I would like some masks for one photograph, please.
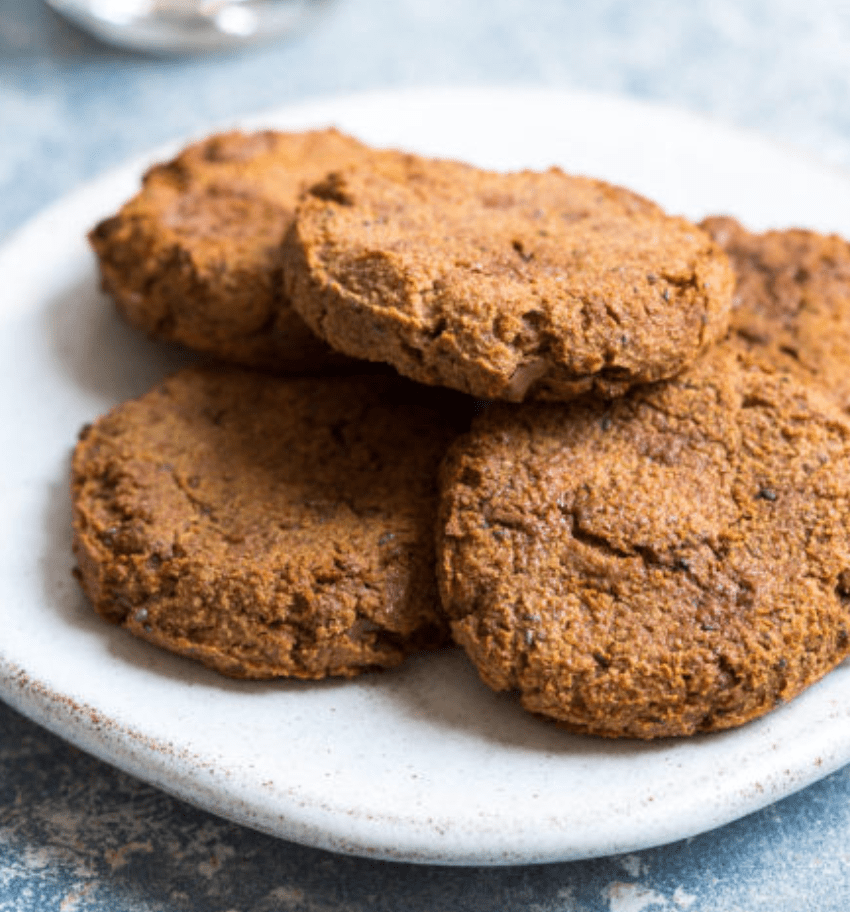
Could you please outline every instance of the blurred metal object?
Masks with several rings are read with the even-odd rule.
[[[81,27],[107,43],[155,53],[172,54],[189,53],[232,48],[285,35],[302,25],[331,0],[45,0],[51,7]]]

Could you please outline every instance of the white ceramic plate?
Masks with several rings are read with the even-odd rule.
[[[92,753],[209,811],[282,837],[343,852],[420,862],[495,864],[575,859],[642,848],[698,833],[765,805],[850,761],[850,668],[843,666],[799,699],[758,722],[728,733],[657,743],[597,740],[570,735],[523,713],[512,698],[488,692],[459,653],[421,656],[395,672],[321,684],[233,682],[148,646],[96,619],[71,576],[68,462],[77,429],[116,402],[146,390],[186,356],[141,338],[120,322],[97,289],[94,266],[84,232],[135,190],[144,162],[136,161],[83,188],[34,220],[0,250],[3,296],[0,311],[0,504],[0,695],[14,707]],[[693,218],[718,211],[737,215],[753,228],[800,225],[850,234],[850,177],[755,138],[686,114],[612,98],[537,89],[405,92],[342,98],[281,111],[241,124],[296,128],[333,123],[372,142],[462,158],[497,168],[561,166],[624,183]]]

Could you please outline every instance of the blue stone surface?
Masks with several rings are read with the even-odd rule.
[[[222,56],[164,60],[107,48],[70,26],[36,0],[0,0],[0,238],[86,179],[158,143],[248,113],[336,93],[414,85],[548,85],[612,92],[679,106],[757,131],[845,168],[850,167],[850,5],[829,0],[596,0],[339,0],[308,30],[283,42]],[[0,912],[206,910],[214,912],[593,912],[850,910],[850,767],[752,816],[694,839],[626,856],[563,864],[503,869],[419,867],[340,857],[266,837],[189,807],[73,749],[0,703]]]

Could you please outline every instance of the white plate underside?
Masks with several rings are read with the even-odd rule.
[[[86,750],[202,808],[270,833],[314,846],[374,857],[454,864],[500,864],[565,860],[633,850],[689,836],[739,817],[803,786],[850,761],[850,666],[841,667],[794,702],[740,730],[679,741],[607,741],[573,736],[523,713],[513,698],[490,693],[458,652],[416,657],[396,672],[320,684],[233,682],[140,642],[95,618],[71,576],[68,458],[79,427],[122,399],[140,394],[186,359],[184,355],[140,337],[120,322],[97,288],[94,264],[83,235],[136,190],[143,165],[174,150],[159,150],[88,185],[36,218],[0,250],[3,297],[0,306],[0,427],[3,434],[0,542],[0,695],[14,707]],[[559,91],[491,89],[399,92],[333,99],[252,118],[237,125],[295,128],[333,124],[365,140],[507,169],[555,165],[625,184],[694,219],[714,212],[735,214],[752,228],[803,226],[850,235],[850,177],[755,137],[689,115],[618,99]]]

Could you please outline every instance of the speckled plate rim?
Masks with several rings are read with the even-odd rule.
[[[512,864],[577,859],[640,849],[699,833],[757,809],[850,762],[850,668],[845,664],[791,704],[740,730],[680,741],[616,742],[572,736],[523,713],[512,698],[489,693],[457,651],[417,657],[395,672],[346,683],[243,683],[226,681],[186,661],[159,652],[96,619],[70,577],[68,455],[78,426],[125,397],[140,393],[186,359],[184,354],[139,337],[118,321],[96,287],[94,264],[83,239],[87,229],[135,190],[142,167],[178,148],[173,144],[129,163],[80,189],[38,216],[0,247],[5,293],[0,309],[0,419],[3,473],[0,479],[0,696],[21,712],[89,752],[204,809],[269,833],[306,844],[369,857],[446,864]],[[754,229],[798,225],[850,235],[850,176],[760,138],[686,113],[618,98],[559,90],[494,88],[397,91],[327,99],[245,119],[234,126],[296,128],[334,124],[371,142],[463,158],[496,168],[561,166],[626,184],[693,218],[719,211],[738,216]]]

